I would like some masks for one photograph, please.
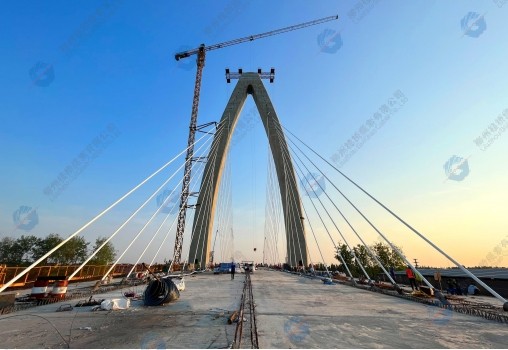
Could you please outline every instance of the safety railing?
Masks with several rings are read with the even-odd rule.
[[[70,276],[75,270],[79,268],[79,265],[69,265],[65,266],[59,265],[52,265],[50,266],[41,266],[35,267],[29,271],[14,283],[10,288],[18,288],[29,287],[36,281],[39,276]],[[112,265],[85,265],[73,278],[70,282],[75,281],[92,280],[102,278],[111,266]],[[22,266],[16,267],[8,267],[4,265],[0,265],[0,287],[9,281],[26,268]],[[114,278],[125,277],[132,267],[132,264],[117,264],[110,274]],[[164,265],[153,265],[151,270],[157,272],[162,271]],[[134,270],[134,272],[142,271],[142,265],[138,264]]]

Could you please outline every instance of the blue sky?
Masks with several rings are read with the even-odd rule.
[[[224,69],[265,70],[276,68],[275,83],[266,85],[281,122],[329,159],[399,90],[408,99],[340,168],[466,265],[475,265],[491,253],[508,234],[505,217],[508,132],[502,130],[484,151],[474,142],[508,107],[506,49],[508,4],[500,0],[449,2],[425,1],[371,1],[354,18],[351,12],[361,1],[193,1],[163,1],[143,2],[113,1],[39,2],[20,1],[5,3],[0,19],[0,79],[0,149],[2,168],[0,175],[0,232],[1,236],[44,235],[53,231],[67,236],[186,147],[195,71],[191,63],[174,61],[174,52],[204,44],[212,44],[337,14],[340,20],[207,53],[199,113],[199,124],[219,120],[235,84],[225,84]],[[235,248],[246,257],[260,261],[262,252],[267,161],[267,141],[259,122],[241,136],[229,155],[231,164]],[[327,174],[349,191],[411,259],[418,258],[422,263],[446,265],[445,261],[347,186],[329,167]],[[102,150],[54,201],[42,192],[98,136],[107,131],[110,124],[116,133]],[[90,240],[110,233],[182,163],[178,163],[84,234]],[[157,207],[154,201],[113,241],[120,252]],[[22,206],[37,208],[39,222],[29,230],[15,229],[13,214]],[[469,173],[461,179],[448,179],[443,166],[454,155],[468,160]],[[332,262],[333,247],[317,218],[310,215],[328,262]],[[358,218],[351,214],[371,243],[378,239]],[[170,234],[161,259],[172,255],[174,234]],[[505,247],[495,260],[499,266],[508,266]],[[314,243],[309,243],[312,259],[319,260]],[[124,260],[133,261],[138,255],[129,251]],[[307,211],[313,212],[307,197],[303,196]],[[243,115],[252,108],[252,101],[247,102]],[[176,187],[183,171],[170,183]]]

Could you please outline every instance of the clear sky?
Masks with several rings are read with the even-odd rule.
[[[42,236],[54,232],[66,237],[186,147],[195,72],[192,58],[176,63],[173,53],[203,44],[212,44],[337,14],[340,20],[207,53],[198,122],[219,121],[234,86],[225,82],[224,68],[249,70],[276,68],[275,83],[266,85],[281,122],[329,159],[336,159],[340,149],[381,110],[386,119],[339,167],[467,267],[489,259],[499,266],[508,266],[508,246],[500,243],[508,237],[506,216],[508,127],[508,47],[508,5],[504,0],[447,2],[433,1],[261,1],[243,0],[138,2],[126,0],[103,1],[4,1],[0,21],[0,156],[0,235],[17,237],[24,233]],[[233,207],[234,249],[259,262],[262,256],[268,150],[261,123],[255,122],[250,130],[237,130],[238,139],[230,153]],[[328,167],[322,166],[329,176],[349,193],[383,231],[411,257],[426,265],[448,265],[443,259],[347,185]],[[83,233],[89,241],[113,232],[181,163],[180,159],[145,189]],[[112,241],[121,253],[157,207],[155,199]],[[314,213],[309,215],[327,262],[332,262],[333,246]],[[80,173],[56,196],[49,194],[49,187],[66,169]],[[164,217],[160,215],[123,261],[134,261]],[[370,243],[380,239],[330,190]],[[27,208],[36,208],[37,220],[16,229],[16,220],[26,214]],[[163,248],[159,260],[173,256],[174,228]],[[317,250],[309,233],[309,248],[313,261],[320,261]],[[183,173],[182,169],[166,188],[177,187]],[[92,157],[78,163],[90,144]],[[254,103],[248,101],[241,116],[246,117]],[[309,213],[313,212],[308,196],[302,198]],[[160,242],[142,259],[149,262]],[[190,235],[186,234],[184,251],[186,257]],[[398,90],[398,105],[391,105]]]

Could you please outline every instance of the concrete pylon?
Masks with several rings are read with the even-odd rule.
[[[307,265],[307,257],[306,240],[301,202],[291,157],[277,115],[258,73],[243,73],[240,78],[231,96],[220,121],[219,130],[215,135],[204,171],[195,214],[194,218],[189,256],[189,263],[199,263],[202,268],[208,263],[217,198],[225,162],[233,132],[246,99],[249,94],[252,96],[257,107],[267,135],[274,161],[278,179],[285,223],[288,263],[292,266]]]

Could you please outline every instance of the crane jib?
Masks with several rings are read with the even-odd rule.
[[[338,15],[335,15],[299,24],[263,33],[232,40],[225,42],[204,47],[203,43],[201,46],[205,51],[213,50],[237,44],[262,38],[279,34],[299,29],[318,24],[338,19]],[[196,48],[191,50],[181,52],[175,54],[175,58],[177,61],[183,58],[185,58],[198,53],[201,48]]]

